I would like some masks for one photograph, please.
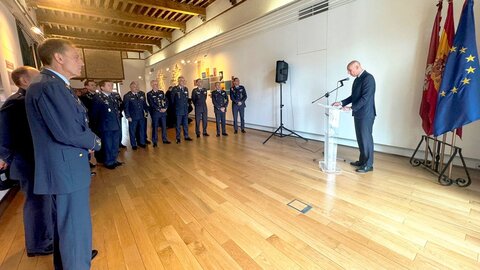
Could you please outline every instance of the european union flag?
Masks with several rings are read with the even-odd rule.
[[[447,60],[441,85],[439,90],[435,117],[434,122],[434,135],[437,136],[461,127],[476,120],[480,119],[480,72],[476,42],[473,6],[474,0],[466,0],[463,9],[456,35]]]

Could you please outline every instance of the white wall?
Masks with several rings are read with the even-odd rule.
[[[14,69],[24,64],[21,55],[19,42],[15,19],[8,9],[4,4],[0,2],[0,78],[3,83],[0,88],[3,88],[3,94],[0,90],[0,102],[5,100],[9,96],[17,90],[17,87],[9,83],[10,80],[6,66],[6,60],[14,64]]]
[[[175,65],[180,66],[190,88],[199,71],[193,60],[201,60],[200,69],[217,67],[217,71],[224,70],[224,77],[238,76],[248,92],[246,121],[250,127],[271,130],[279,125],[279,87],[274,81],[276,60],[285,60],[290,64],[289,79],[284,86],[284,125],[311,138],[321,139],[323,132],[323,118],[321,108],[309,102],[336,87],[336,81],[347,76],[345,65],[352,59],[358,59],[367,70],[375,76],[377,84],[376,103],[378,115],[374,127],[375,150],[405,155],[410,155],[423,134],[418,114],[426,60],[433,20],[436,12],[435,1],[406,0],[402,1],[356,0],[301,21],[291,20],[291,15],[283,15],[287,23],[273,23],[267,19],[287,12],[280,10],[263,18],[266,22],[261,30],[240,28],[202,43],[196,47],[174,54],[167,49],[147,59],[146,77],[149,78],[148,72],[152,67],[168,76]],[[480,142],[480,123],[476,122],[465,127],[463,140],[457,142],[463,149],[464,156],[474,159],[470,165],[476,165],[480,157],[478,146]],[[356,146],[352,117],[343,114],[339,135],[342,144]],[[352,81],[351,79],[339,92],[338,100],[350,95]],[[458,22],[463,1],[455,1],[455,18]],[[216,25],[210,24],[210,31],[221,28],[223,20],[220,16]],[[169,46],[171,50],[185,46],[180,39]],[[192,60],[191,64],[181,65],[181,59]],[[319,2],[306,0],[297,2],[299,7],[304,3]],[[475,12],[480,15],[480,5],[475,5]],[[299,9],[288,11],[295,16]],[[209,110],[209,116],[213,118],[213,110]],[[480,29],[478,17],[476,29]],[[226,119],[233,118],[229,112]],[[225,18],[226,25],[232,23]],[[235,35],[243,37],[235,40]],[[162,60],[165,55],[170,56]]]

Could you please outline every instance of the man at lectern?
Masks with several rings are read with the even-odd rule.
[[[347,65],[348,72],[351,76],[356,77],[353,83],[351,96],[345,99],[340,102],[336,102],[331,105],[336,106],[341,106],[347,110],[352,110],[352,114],[354,118],[355,130],[360,153],[358,161],[349,163],[353,166],[358,167],[355,172],[362,173],[373,171],[374,145],[372,131],[376,113],[374,96],[375,94],[375,80],[373,76],[362,68],[361,64],[358,61],[354,60]],[[351,103],[352,107],[347,107],[345,106]]]

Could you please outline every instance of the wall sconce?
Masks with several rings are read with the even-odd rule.
[[[32,26],[30,29],[32,32],[38,35],[44,36],[42,35],[44,35],[41,29],[36,26]]]

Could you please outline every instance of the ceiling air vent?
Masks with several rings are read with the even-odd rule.
[[[299,11],[299,20],[300,20],[319,14],[328,10],[329,8],[329,0],[325,0],[318,3],[309,7],[303,9]]]

